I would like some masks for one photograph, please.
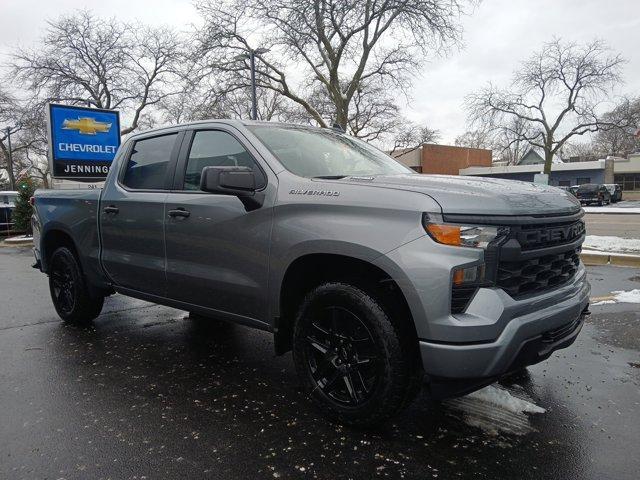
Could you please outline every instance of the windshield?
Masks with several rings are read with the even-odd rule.
[[[346,176],[364,175],[405,174],[414,172],[382,152],[364,142],[347,135],[322,129],[313,129],[291,126],[250,126],[249,128],[265,145],[287,170],[302,177],[331,177],[338,178]]]

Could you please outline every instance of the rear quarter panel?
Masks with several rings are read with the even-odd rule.
[[[61,231],[70,236],[73,241],[78,254],[82,268],[88,280],[93,286],[102,287],[106,285],[99,261],[100,248],[97,216],[100,201],[101,189],[86,189],[81,190],[38,190],[35,194],[35,203],[34,207],[35,215],[33,223],[34,229],[34,244],[37,256],[41,259],[43,271],[47,271],[46,257],[50,254],[46,249],[48,235],[55,231]]]

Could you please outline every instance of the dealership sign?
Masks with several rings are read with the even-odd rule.
[[[49,104],[48,113],[48,127],[51,170],[53,178],[86,179],[105,179],[120,144],[120,128],[119,115],[118,111],[54,104]]]

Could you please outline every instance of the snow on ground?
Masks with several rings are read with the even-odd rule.
[[[493,435],[504,433],[519,435],[524,435],[535,430],[531,423],[529,414],[546,413],[545,409],[537,405],[523,392],[513,393],[499,386],[491,385],[480,390],[459,398],[446,401],[445,404],[451,408],[450,415],[461,419],[467,424],[481,429],[487,433]]]
[[[586,213],[600,213],[623,214],[640,214],[640,207],[613,207],[605,206],[601,207],[595,206],[585,206],[583,208]]]
[[[510,411],[514,413],[543,413],[547,412],[544,408],[540,407],[529,401],[513,396],[506,390],[492,385],[467,395],[468,398],[474,398],[484,402],[491,403],[499,407]]]
[[[623,303],[640,303],[640,289],[635,289],[630,291],[616,291],[612,292],[616,301]]]
[[[640,253],[640,239],[629,239],[612,236],[605,236],[587,235],[582,248],[610,252],[635,253]]]
[[[630,291],[616,291],[612,292],[612,297],[592,304],[592,306],[597,306],[610,304],[621,303],[640,303],[640,289],[634,289]]]

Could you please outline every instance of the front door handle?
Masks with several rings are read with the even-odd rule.
[[[171,217],[181,217],[186,218],[190,216],[190,212],[183,208],[179,207],[179,208],[173,210],[169,210],[168,215]]]
[[[117,214],[119,211],[118,207],[111,205],[104,208],[104,212],[108,214]]]

